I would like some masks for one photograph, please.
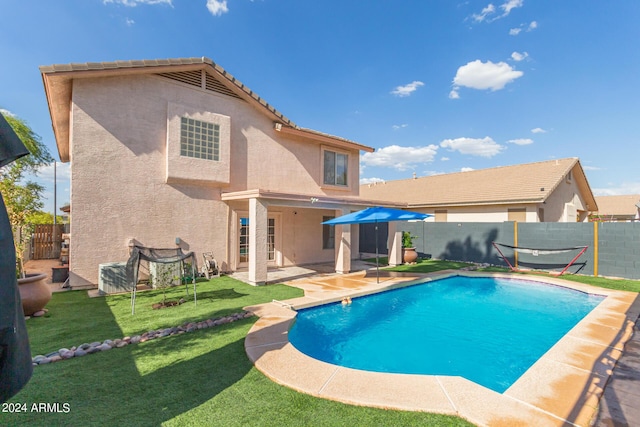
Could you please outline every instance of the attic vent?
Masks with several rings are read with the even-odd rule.
[[[205,72],[205,83],[203,86],[203,72],[199,70],[193,70],[195,71],[190,71],[167,73],[159,73],[158,75],[169,79],[200,88],[204,88],[207,90],[240,99],[243,99],[226,87],[218,80],[213,76]]]
[[[205,72],[206,78],[206,86],[205,84],[206,89],[212,91],[240,99],[243,99],[223,85],[222,83],[213,76]]]
[[[194,71],[179,72],[169,73],[160,73],[159,75],[167,78],[187,84],[197,87],[202,87],[201,81],[202,81],[201,70],[196,70]]]

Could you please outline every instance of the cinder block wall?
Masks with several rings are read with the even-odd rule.
[[[598,223],[599,257],[599,275],[606,276],[622,277],[632,279],[640,279],[640,223]]]
[[[593,276],[596,267],[595,252],[595,227],[598,226],[598,261],[597,270],[598,276],[617,277],[640,280],[640,224],[636,223],[592,223],[518,223],[517,228],[517,246],[541,249],[554,249],[588,245],[588,249],[568,271]],[[494,241],[514,246],[515,226],[514,222],[502,222],[500,223],[401,223],[399,228],[404,231],[409,231],[418,238],[414,242],[419,253],[439,259],[506,265],[490,242]],[[564,253],[534,256],[530,254],[518,254],[518,262],[520,267],[561,270],[580,251],[575,250]],[[513,265],[514,260],[513,251],[506,249],[501,249]]]

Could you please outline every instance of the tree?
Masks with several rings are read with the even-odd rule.
[[[39,211],[35,211],[26,218],[26,221],[30,224],[38,225],[39,224],[53,224],[54,222],[53,214],[49,212]],[[59,215],[56,215],[56,224],[63,224],[65,220],[63,216]]]
[[[3,116],[24,144],[31,154],[21,158],[8,165],[0,168],[0,191],[4,200],[13,231],[18,263],[17,268],[20,274],[24,277],[23,266],[23,253],[27,240],[21,236],[30,235],[23,229],[26,225],[28,216],[42,208],[43,204],[41,198],[45,187],[32,181],[23,181],[26,174],[37,175],[39,168],[50,163],[54,160],[47,148],[42,142],[40,136],[35,133],[24,120],[3,111]]]

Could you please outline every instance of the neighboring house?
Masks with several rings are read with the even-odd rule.
[[[633,195],[601,196],[596,196],[596,200],[598,209],[590,214],[592,220],[622,222],[636,221],[640,220],[640,193]]]
[[[161,248],[180,246],[197,254],[200,262],[202,252],[212,251],[223,271],[247,269],[251,283],[261,284],[267,281],[267,266],[286,266],[335,261],[337,272],[349,272],[352,255],[358,253],[358,227],[324,227],[321,221],[372,205],[359,197],[359,152],[374,149],[346,139],[299,127],[207,57],[163,60],[127,61],[44,66],[40,67],[60,158],[64,162],[71,162],[71,208],[70,286],[97,284],[99,264],[126,261],[132,244]]]
[[[530,222],[579,222],[588,221],[588,211],[597,210],[597,205],[578,158],[568,158],[540,162],[401,180],[362,185],[359,194],[364,198],[406,203],[408,209],[436,215],[435,222],[498,222],[507,221]]]

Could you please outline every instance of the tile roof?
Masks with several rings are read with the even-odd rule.
[[[533,203],[542,203],[562,181],[570,170],[571,171],[589,206],[595,206],[595,202],[577,157],[463,172],[370,184],[360,185],[360,197],[398,202],[403,201],[407,202],[409,207],[425,207]]]
[[[598,208],[597,212],[601,215],[620,215],[635,216],[638,212],[638,208],[636,204],[640,203],[640,194],[634,194],[632,195],[599,196],[596,197]]]
[[[39,67],[44,83],[57,142],[62,161],[67,161],[69,156],[68,149],[69,128],[68,111],[62,111],[68,108],[71,96],[71,79],[76,78],[82,78],[116,73],[120,74],[139,73],[153,73],[162,75],[176,71],[181,71],[203,69],[219,78],[223,84],[235,93],[236,97],[255,103],[264,109],[272,117],[274,121],[280,123],[285,127],[295,131],[301,136],[313,139],[317,137],[323,137],[338,143],[345,144],[351,148],[367,151],[374,151],[371,147],[365,146],[351,140],[298,126],[237,79],[223,68],[210,59],[205,57],[141,60],[132,60],[105,62],[58,64]]]

